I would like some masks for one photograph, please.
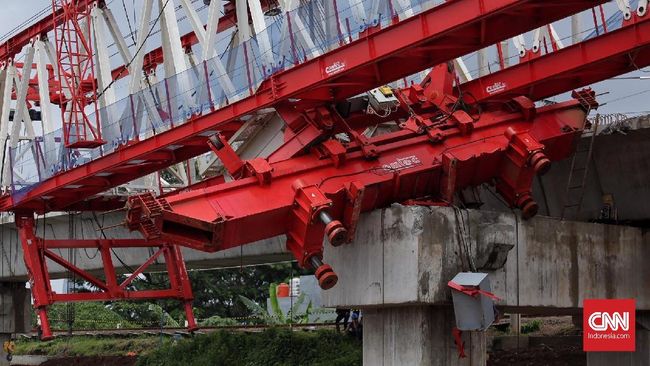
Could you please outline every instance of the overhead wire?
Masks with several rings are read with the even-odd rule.
[[[135,37],[135,33],[133,30],[128,12],[126,5],[125,0],[121,0],[128,26],[132,40],[136,45],[137,43]],[[146,71],[143,72],[148,91],[151,95],[151,98],[155,101],[158,99],[152,88],[152,84],[150,80],[148,72]],[[155,124],[153,122],[150,117],[150,121],[152,128],[154,135],[156,132]],[[133,13],[134,21],[136,16],[135,13],[135,0],[133,0],[133,7],[134,15]],[[161,14],[163,10],[164,12],[165,7],[161,8]],[[152,28],[155,27],[155,22],[152,26]],[[142,43],[146,43],[146,40]],[[149,37],[147,35],[147,40]]]
[[[638,92],[637,92],[620,97],[607,101],[603,104],[610,104],[624,100],[640,95],[647,94],[645,93],[650,93],[650,89],[646,90],[645,90]]]

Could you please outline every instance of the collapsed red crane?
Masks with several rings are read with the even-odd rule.
[[[364,138],[348,126],[335,109],[324,105],[309,111],[320,124],[324,141],[312,147],[308,153],[291,159],[270,163],[266,159],[240,160],[223,136],[218,134],[210,137],[210,146],[236,180],[157,199],[150,194],[131,197],[128,202],[127,225],[133,230],[139,230],[147,239],[164,241],[208,252],[217,251],[280,235],[286,235],[288,248],[302,267],[313,268],[322,288],[329,289],[337,282],[337,276],[329,265],[322,263],[323,235],[334,247],[352,240],[360,213],[387,206],[394,202],[425,201],[438,205],[451,205],[459,189],[493,182],[497,191],[509,205],[521,209],[524,219],[534,216],[538,210],[531,193],[533,176],[547,171],[551,162],[567,158],[572,152],[575,141],[581,135],[588,111],[598,106],[590,89],[573,95],[577,100],[539,109],[527,97],[518,97],[473,115],[470,109],[462,109],[458,98],[452,95],[452,68],[445,65],[436,68],[422,84],[397,91],[400,108],[410,116],[399,125],[401,130],[372,138]],[[345,142],[332,136],[347,133],[351,141]]]
[[[445,64],[435,68],[424,82],[396,92],[402,109],[410,114],[398,131],[372,138],[365,138],[349,127],[334,108],[324,105],[305,111],[321,124],[324,141],[300,156],[271,164],[260,158],[244,162],[239,159],[223,136],[218,134],[211,137],[208,143],[236,180],[157,199],[150,194],[131,197],[128,204],[127,223],[131,229],[140,231],[146,239],[129,241],[93,240],[46,241],[34,235],[34,219],[32,215],[18,215],[16,219],[22,242],[44,338],[51,337],[46,308],[53,302],[122,299],[175,298],[183,301],[191,329],[196,327],[191,308],[192,294],[178,244],[210,253],[282,234],[287,235],[287,246],[302,267],[313,268],[322,288],[327,289],[337,284],[337,276],[330,266],[322,262],[323,235],[335,246],[352,241],[360,213],[398,202],[416,201],[439,205],[452,205],[457,190],[491,182],[509,205],[520,209],[526,219],[536,214],[538,208],[531,195],[532,178],[548,170],[551,161],[564,159],[572,153],[575,141],[581,135],[588,111],[598,106],[590,89],[573,95],[576,100],[538,109],[529,98],[518,97],[475,114],[472,107],[461,107],[461,101],[452,95],[453,69]],[[116,283],[110,247],[160,247],[154,255],[123,283]],[[101,290],[90,294],[56,294],[51,290],[45,257],[63,266]],[[161,254],[165,255],[172,288],[165,290],[132,292],[127,289],[129,282],[144,270]],[[88,248],[100,248],[105,272],[105,280],[100,280],[52,252],[51,248]],[[333,137],[341,133],[347,134],[352,141],[346,142]]]

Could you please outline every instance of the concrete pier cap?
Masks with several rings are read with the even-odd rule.
[[[354,243],[334,248],[326,246],[324,261],[330,263],[339,276],[339,285],[323,293],[323,306],[363,309],[364,318],[364,365],[482,365],[486,362],[484,333],[463,334],[468,357],[460,360],[450,332],[454,325],[451,292],[446,283],[459,272],[475,270],[489,275],[492,292],[502,299],[496,305],[504,312],[556,315],[563,314],[580,314],[584,298],[635,298],[638,312],[650,310],[650,267],[646,264],[650,256],[650,236],[640,228],[567,221],[544,217],[523,221],[516,214],[474,210],[460,210],[450,207],[394,206],[366,214],[360,219]]]

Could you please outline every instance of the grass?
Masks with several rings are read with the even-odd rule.
[[[521,333],[523,334],[527,334],[535,332],[540,330],[541,329],[542,321],[538,319],[534,319],[526,323],[521,326]]]
[[[276,329],[272,328],[258,333],[231,333],[222,331],[169,343],[139,358],[137,365],[142,366],[262,366],[301,366],[305,365],[318,366],[353,366],[362,364],[362,350],[361,343],[356,340],[329,330],[325,330],[314,332],[293,331],[286,329]]]
[[[362,364],[362,350],[361,343],[355,339],[338,333],[332,330],[321,330],[312,332],[275,328],[271,328],[260,332],[233,332],[221,331],[179,340],[165,338],[162,343],[158,336],[144,336],[124,338],[81,337],[61,338],[46,342],[34,340],[20,340],[16,342],[16,355],[28,354],[55,357],[114,356],[139,355],[137,366],[301,366],[305,365],[318,366],[353,366]]]
[[[138,355],[144,354],[156,348],[160,343],[160,338],[155,336],[139,336],[141,337],[117,338],[74,337],[70,338],[58,338],[54,340],[45,342],[34,340],[20,340],[16,342],[16,355],[43,355],[53,357],[99,356],[124,356],[130,353],[134,353]]]

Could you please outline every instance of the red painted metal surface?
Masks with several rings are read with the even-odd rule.
[[[98,193],[208,151],[207,137],[231,122],[237,122],[240,118],[257,110],[274,105],[289,98],[298,98],[331,102],[343,99],[489,45],[501,40],[591,7],[604,1],[588,0],[567,2],[556,0],[537,1],[497,0],[487,2],[480,0],[459,0],[448,2],[382,30],[371,32],[365,37],[269,78],[255,94],[205,116],[198,118],[148,139],[126,146],[115,152],[44,181],[18,202],[7,196],[0,201],[0,210],[57,211]],[[327,67],[337,62],[345,65],[339,72],[330,75],[326,74]],[[468,43],[456,41],[459,39],[474,40]]]
[[[149,194],[129,198],[127,222],[131,229],[140,231],[146,238],[163,240],[208,252],[218,251],[280,235],[286,235],[288,248],[302,266],[315,269],[322,288],[329,288],[337,281],[333,269],[321,262],[323,235],[335,246],[352,239],[359,214],[397,202],[423,198],[440,205],[452,204],[456,191],[489,182],[510,206],[521,209],[524,219],[535,215],[538,210],[531,193],[533,176],[546,172],[551,162],[568,157],[573,151],[575,141],[581,135],[588,109],[598,107],[591,91],[576,94],[577,100],[539,109],[528,98],[520,97],[485,110],[479,115],[472,115],[471,110],[458,110],[458,100],[444,91],[451,91],[451,69],[444,65],[433,70],[432,76],[422,83],[397,92],[401,108],[410,111],[410,117],[400,125],[401,130],[364,141],[344,144],[334,138],[327,139],[302,156],[272,163],[260,158],[242,162],[232,153],[224,138],[214,137],[212,148],[237,180],[158,199]],[[334,109],[328,109],[337,127],[325,136],[352,132]]]
[[[54,20],[49,16],[37,22],[10,38],[0,45],[0,60],[10,60],[17,54],[37,36],[45,34],[64,24],[67,19],[67,14],[63,9],[59,9],[54,12]],[[219,19],[217,31],[222,32],[235,26],[237,22],[234,3],[228,1],[224,6],[224,13]],[[149,51],[144,57],[143,70],[152,70],[165,61],[162,46]],[[60,90],[58,86],[59,82],[52,73],[53,69],[52,65],[48,65],[51,102],[57,105],[61,103]],[[181,36],[181,43],[184,48],[189,49],[200,42],[194,32],[189,32]],[[77,2],[77,12],[85,12],[90,10],[93,2],[99,7],[106,8],[105,1],[101,0]],[[28,101],[39,101],[40,97],[36,88],[38,80],[36,76],[30,82],[30,90],[27,97]],[[129,75],[128,67],[122,65],[115,68],[112,72],[112,79],[118,80]],[[260,0],[262,10],[266,12],[279,6],[276,0]],[[87,82],[82,85],[88,93],[94,92],[91,88],[92,83]],[[21,68],[23,63],[16,63],[16,67]]]
[[[633,13],[633,18],[618,29],[530,60],[466,83],[462,85],[462,91],[474,96],[467,101],[505,100],[517,95],[525,95],[534,100],[539,100],[639,69],[650,65],[650,16],[640,17]]]
[[[229,0],[224,6],[224,13],[219,19],[217,29],[219,33],[233,27],[237,24],[237,16],[235,10],[235,3]],[[165,61],[162,46],[148,52],[144,57],[143,70],[152,70]],[[184,48],[189,49],[194,45],[198,44],[199,40],[193,31],[181,36],[181,43]],[[128,75],[128,68],[123,65],[116,68],[112,71],[112,76],[115,81]],[[279,6],[277,1],[273,0],[261,0],[260,3],[263,12],[276,8]],[[249,19],[252,22],[251,16]]]
[[[24,260],[30,276],[30,284],[35,308],[39,317],[42,334],[42,339],[52,339],[52,334],[47,313],[48,306],[58,302],[97,301],[158,299],[164,298],[177,299],[183,303],[190,331],[197,328],[192,309],[193,294],[184,261],[179,247],[158,241],[149,241],[138,239],[78,240],[73,239],[61,240],[45,240],[35,235],[35,221],[33,216],[16,216],[16,223],[22,245]],[[112,257],[112,248],[157,248],[156,252],[122,282],[117,282],[117,276]],[[48,262],[58,264],[95,287],[96,291],[88,292],[59,294],[52,290],[48,270]],[[105,279],[102,280],[78,267],[55,252],[54,249],[80,249],[83,248],[97,249],[101,257]],[[129,287],[132,281],[160,258],[164,259],[171,286],[167,289],[137,291]]]

